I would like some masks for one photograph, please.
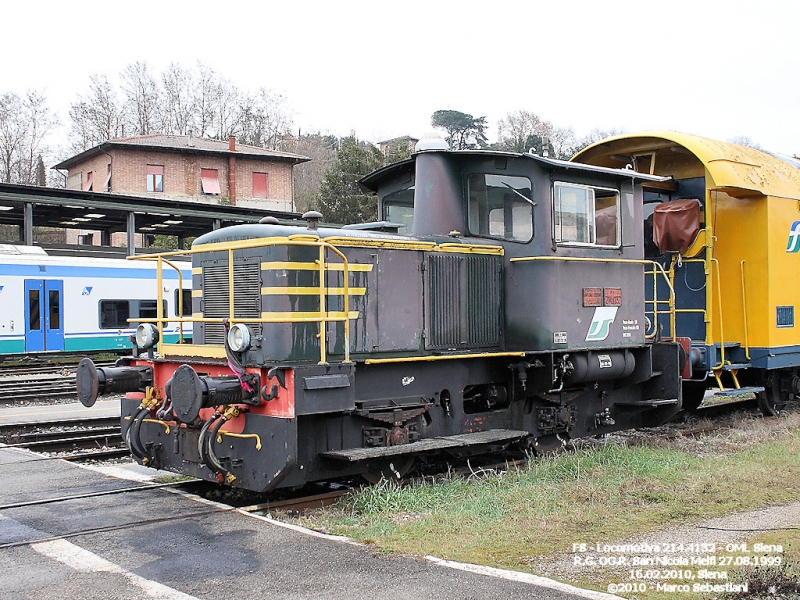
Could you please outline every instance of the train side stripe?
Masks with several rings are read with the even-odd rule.
[[[141,268],[119,268],[80,266],[54,265],[43,263],[39,265],[35,264],[30,265],[0,264],[0,276],[20,276],[40,279],[81,277],[92,278],[108,278],[117,279],[122,278],[155,280],[156,276],[155,269]],[[163,278],[177,281],[178,275],[175,271],[164,269]],[[188,278],[188,274],[184,272],[184,278]]]

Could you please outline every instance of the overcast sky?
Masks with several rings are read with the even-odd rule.
[[[0,92],[42,90],[63,124],[60,137],[66,137],[69,104],[88,89],[90,75],[106,73],[113,82],[127,64],[145,60],[158,74],[173,61],[189,69],[202,61],[246,91],[265,87],[286,96],[293,111],[294,129],[350,134],[374,141],[406,134],[418,137],[431,130],[429,117],[437,109],[452,109],[488,118],[490,140],[496,139],[496,122],[510,112],[525,109],[582,135],[594,128],[632,131],[670,129],[722,139],[745,136],[775,153],[800,154],[800,50],[797,42],[800,23],[800,3],[795,0],[666,1],[406,0],[393,2],[363,1],[170,0],[23,2],[4,2]]]

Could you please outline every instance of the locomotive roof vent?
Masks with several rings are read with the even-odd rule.
[[[318,229],[318,225],[323,216],[320,212],[316,211],[308,211],[302,215],[302,218],[308,222],[307,229],[314,231]]]
[[[448,143],[436,132],[432,132],[424,135],[415,145],[415,152],[419,152],[435,150],[450,150]]]

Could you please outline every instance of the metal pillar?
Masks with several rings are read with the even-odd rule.
[[[217,229],[221,228],[221,220],[219,219],[215,219],[213,223],[213,230],[217,230]]]
[[[127,256],[131,256],[135,255],[135,216],[134,212],[129,212],[127,220]]]
[[[33,245],[34,242],[33,237],[33,204],[27,202],[24,206],[24,238],[23,240],[25,245]]]
[[[111,246],[111,231],[107,229],[100,232],[101,237],[100,240],[100,246]]]
[[[185,239],[186,238],[182,235],[178,235],[177,238],[177,249],[182,250],[184,249]]]

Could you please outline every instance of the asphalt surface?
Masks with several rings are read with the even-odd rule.
[[[68,598],[101,598],[105,600],[151,598],[185,599],[292,598],[362,598],[477,599],[539,598],[543,599],[612,598],[606,594],[587,592],[528,575],[498,570],[469,571],[470,567],[412,557],[375,554],[369,547],[292,527],[203,500],[171,488],[143,488],[148,484],[119,479],[56,459],[45,459],[19,449],[0,448],[0,462],[4,475],[0,498],[0,599],[61,600]],[[122,493],[41,503],[48,500],[125,489]],[[34,501],[39,504],[13,506]]]

